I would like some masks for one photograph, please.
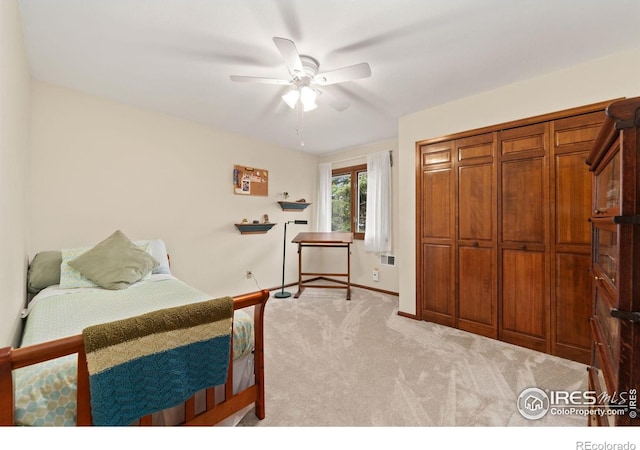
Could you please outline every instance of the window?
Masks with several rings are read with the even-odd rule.
[[[331,185],[332,191],[332,231],[354,232],[354,239],[364,239],[366,220],[367,172],[367,165],[361,165],[332,170],[332,181]]]

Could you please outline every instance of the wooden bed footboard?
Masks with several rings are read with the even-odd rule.
[[[234,311],[254,306],[254,362],[255,382],[240,392],[233,394],[233,364],[229,364],[229,370],[224,389],[224,400],[216,399],[214,386],[206,389],[206,406],[203,412],[196,412],[195,396],[185,402],[185,421],[182,425],[215,425],[235,413],[252,404],[255,404],[255,414],[260,419],[265,418],[264,381],[264,308],[270,295],[268,289],[234,297]],[[71,354],[77,354],[77,410],[76,423],[79,427],[92,425],[90,399],[89,380],[82,334],[17,349],[9,347],[0,348],[0,426],[14,425],[14,401],[13,370]],[[154,425],[151,414],[139,419],[139,425]]]

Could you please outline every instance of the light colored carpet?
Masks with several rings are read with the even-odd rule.
[[[587,373],[584,365],[450,328],[398,316],[398,297],[356,288],[352,289],[352,301],[346,301],[344,289],[305,289],[300,298],[269,299],[265,312],[266,419],[258,421],[252,411],[241,421],[240,426],[282,427],[323,426],[347,427],[430,426],[587,426],[586,417],[548,415],[536,422],[523,418],[516,409],[516,399],[524,388],[579,390],[587,389]]]

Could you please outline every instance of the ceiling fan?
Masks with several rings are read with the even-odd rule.
[[[230,80],[238,82],[250,82],[266,84],[289,85],[293,88],[282,96],[283,101],[294,110],[299,104],[304,112],[317,108],[316,100],[321,94],[328,104],[338,111],[342,111],[350,107],[347,102],[334,96],[321,87],[372,76],[369,64],[365,62],[321,73],[318,73],[319,63],[315,58],[307,55],[300,55],[294,42],[286,38],[274,37],[273,40],[287,67],[291,78],[285,79],[231,75]]]

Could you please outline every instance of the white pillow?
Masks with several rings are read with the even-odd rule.
[[[135,244],[143,247],[148,244],[147,252],[160,263],[157,267],[153,269],[152,274],[171,274],[168,256],[165,244],[163,240],[159,239],[155,239],[153,240],[148,240],[134,241]]]

